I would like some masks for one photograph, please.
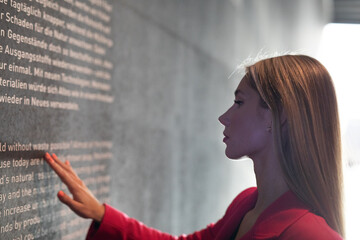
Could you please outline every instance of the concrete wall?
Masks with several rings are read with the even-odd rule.
[[[148,225],[173,234],[188,233],[201,228],[221,217],[234,196],[244,189],[255,184],[251,161],[234,162],[226,159],[222,139],[223,128],[217,119],[232,103],[234,90],[240,79],[227,79],[234,67],[249,56],[256,56],[261,49],[268,53],[288,51],[297,51],[311,55],[315,53],[323,25],[330,19],[331,1],[293,0],[228,0],[224,1],[206,0],[120,0],[114,2],[113,26],[115,43],[113,50],[115,67],[113,76],[115,100],[111,110],[113,114],[114,159],[111,164],[111,204],[129,215],[142,221]]]

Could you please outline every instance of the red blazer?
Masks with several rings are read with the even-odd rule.
[[[239,225],[246,213],[254,207],[257,199],[257,188],[249,188],[238,195],[229,206],[224,216],[217,222],[209,225],[204,229],[189,235],[173,236],[148,227],[142,223],[107,205],[103,219],[100,224],[92,223],[87,235],[87,240],[110,240],[112,239],[131,240],[139,239],[152,240],[229,240],[233,239],[236,235]],[[313,213],[289,190],[272,203],[258,218],[251,230],[240,239],[243,240],[257,239],[306,240],[313,239],[320,240],[325,240],[342,239],[339,234],[329,227],[323,218]]]

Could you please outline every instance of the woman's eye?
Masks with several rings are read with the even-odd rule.
[[[241,104],[242,106],[243,102],[239,100],[234,100],[234,103],[240,106]]]

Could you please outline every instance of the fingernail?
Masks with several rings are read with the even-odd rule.
[[[70,162],[67,160],[66,159],[65,164],[70,166]]]
[[[45,155],[46,158],[50,158],[50,155],[47,151]]]
[[[52,155],[53,158],[57,158],[57,157],[54,152]]]
[[[64,196],[64,192],[63,191],[59,191],[58,194],[59,197],[63,197]]]

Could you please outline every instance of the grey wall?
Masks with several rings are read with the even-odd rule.
[[[262,50],[267,53],[293,51],[314,55],[319,43],[322,27],[330,18],[331,6],[330,1],[278,0],[265,1],[259,0],[230,0],[226,1],[204,0],[193,1],[159,0],[123,0],[114,2],[113,26],[115,43],[113,51],[115,55],[114,83],[115,101],[113,105],[113,118],[114,158],[111,164],[111,204],[130,215],[160,230],[176,234],[193,232],[220,218],[233,197],[245,188],[255,184],[250,161],[234,162],[226,159],[222,139],[223,128],[217,119],[232,103],[234,90],[240,79],[227,79],[234,67],[249,56],[255,56]]]

